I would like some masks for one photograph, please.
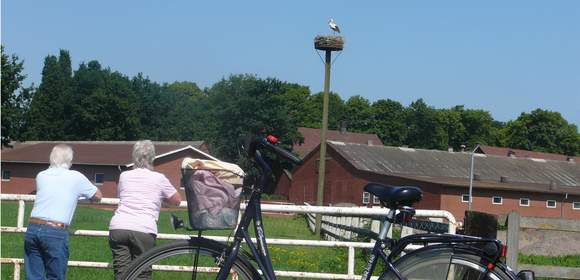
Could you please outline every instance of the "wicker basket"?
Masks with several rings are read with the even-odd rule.
[[[240,206],[242,188],[233,185],[225,181],[221,180],[214,175],[215,170],[191,169],[182,169],[182,187],[184,187],[187,201],[189,220],[191,228],[195,230],[226,229],[231,229],[235,228],[237,224]]]

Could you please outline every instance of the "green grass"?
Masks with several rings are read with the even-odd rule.
[[[526,255],[519,254],[518,258],[518,262],[520,263],[536,265],[554,266],[573,267],[580,267],[580,255],[569,255],[552,257],[552,256],[527,255]],[[557,280],[560,278],[548,278],[536,277],[536,279],[541,280]]]
[[[269,245],[271,255],[275,269],[280,270],[338,273],[347,273],[347,248],[331,248],[307,246],[287,246]],[[266,235],[271,238],[317,240],[318,238],[308,230],[304,217],[298,215],[294,217],[264,216],[264,224]],[[108,243],[108,237],[92,237],[70,236],[70,260],[81,261],[111,262],[112,258]],[[113,214],[112,209],[98,209],[81,205],[77,209],[72,224],[71,230],[83,229],[88,230],[107,230],[109,222]],[[23,258],[23,233],[1,233],[1,249],[2,257],[8,257]],[[69,268],[67,275],[67,279],[113,279],[112,269]],[[16,226],[17,202],[2,202],[1,221],[2,226]],[[170,212],[163,211],[160,215],[158,227],[160,233],[173,233],[186,234],[186,231],[175,232],[171,227],[169,222]],[[13,271],[13,265],[1,265],[1,279],[12,279]],[[229,230],[204,231],[204,235],[221,236],[226,236],[230,234]],[[25,215],[25,226],[33,206],[27,203]],[[178,209],[177,215],[187,220],[187,212]],[[360,257],[358,267],[362,267],[363,261]],[[158,244],[172,241],[159,240]],[[22,270],[22,280],[25,275]],[[188,234],[196,234],[194,231]]]
[[[569,255],[552,257],[552,256],[527,255],[526,255],[519,254],[518,258],[518,262],[527,264],[540,265],[552,266],[575,267],[580,267],[580,255]]]

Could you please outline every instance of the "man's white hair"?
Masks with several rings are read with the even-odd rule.
[[[133,147],[132,158],[133,158],[134,168],[145,168],[153,170],[153,162],[155,158],[155,148],[153,143],[149,140],[142,140],[135,143]]]
[[[59,144],[55,146],[54,146],[51,152],[50,157],[50,167],[59,167],[68,169],[71,167],[74,154],[72,149],[69,145],[63,144]]]

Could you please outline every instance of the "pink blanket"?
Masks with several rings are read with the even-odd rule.
[[[198,170],[191,176],[189,184],[193,187],[193,191],[195,196],[196,207],[200,210],[206,210],[213,215],[215,215],[219,213],[222,208],[232,208],[236,207],[237,198],[238,198],[241,192],[241,188],[237,190],[230,184],[217,178],[212,172],[205,170]]]

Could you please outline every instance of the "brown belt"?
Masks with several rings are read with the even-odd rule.
[[[32,224],[39,224],[46,225],[57,228],[65,229],[69,226],[67,224],[55,221],[51,221],[39,219],[40,218],[30,217],[29,219],[29,223]]]

